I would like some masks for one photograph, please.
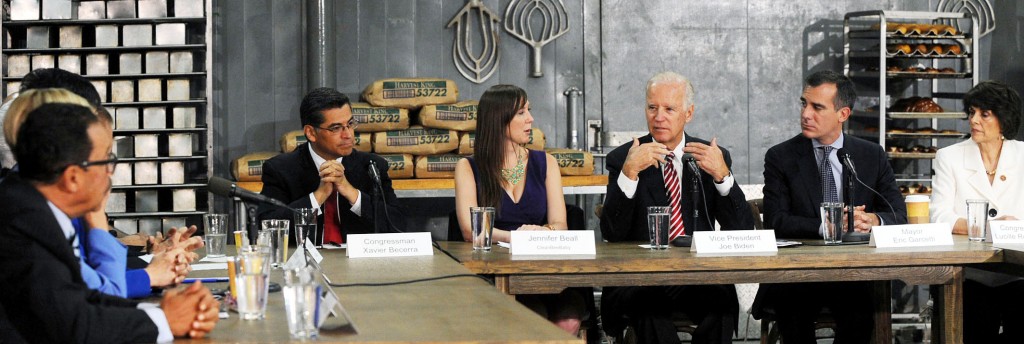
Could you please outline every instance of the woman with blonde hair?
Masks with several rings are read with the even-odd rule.
[[[17,131],[29,113],[43,104],[50,103],[65,103],[79,105],[95,110],[92,104],[83,98],[65,89],[55,88],[45,88],[24,91],[15,96],[13,100],[9,100],[9,104],[2,124],[4,140],[7,146],[5,151],[0,151],[3,161],[3,166],[14,166],[15,162],[11,152],[17,141]],[[105,119],[109,123],[109,114]]]

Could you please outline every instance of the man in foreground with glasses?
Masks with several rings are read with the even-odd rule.
[[[264,163],[262,173],[263,188],[261,194],[281,201],[294,208],[319,208],[318,224],[323,230],[323,243],[345,244],[345,235],[372,233],[379,231],[388,232],[405,232],[405,220],[387,173],[388,167],[386,160],[372,153],[360,152],[354,149],[355,127],[359,124],[353,120],[351,105],[347,96],[331,88],[318,88],[306,95],[300,106],[300,117],[307,143],[299,146],[293,151],[274,157]],[[264,204],[258,209],[259,219],[293,219],[292,211],[271,205]],[[379,176],[379,184],[374,181],[371,161]],[[375,188],[379,192],[380,200],[373,197]],[[310,238],[316,243],[320,238]]]
[[[212,330],[218,320],[218,304],[207,289],[198,284],[164,293],[160,305],[142,304],[89,289],[84,283],[74,247],[75,231],[70,220],[103,208],[106,195],[110,187],[112,138],[109,128],[88,107],[68,104],[45,104],[30,113],[18,131],[19,142],[13,149],[21,170],[0,183],[0,240],[0,304],[8,316],[0,325],[0,338],[20,342],[165,342],[177,337],[201,337]]]

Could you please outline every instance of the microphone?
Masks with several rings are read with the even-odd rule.
[[[695,159],[691,153],[684,153],[680,158],[681,161],[684,161],[694,174],[695,175],[699,175],[700,171],[696,163]]]
[[[374,161],[371,158],[370,163],[370,164],[368,168],[368,173],[373,181],[376,185],[380,185],[381,181],[379,172]]]
[[[236,197],[241,199],[246,202],[257,203],[262,203],[269,204],[285,208],[294,211],[294,209],[286,204],[278,200],[256,193],[240,188],[234,183],[226,179],[214,176],[210,178],[208,185],[209,191],[217,195],[228,197]]]
[[[856,170],[850,156],[849,152],[844,148],[839,148],[837,151],[837,155],[842,163],[845,167],[845,168],[849,170],[856,179],[857,175]]]
[[[853,192],[854,186],[853,182],[855,181],[876,195],[886,204],[892,214],[896,214],[895,210],[891,203],[882,195],[877,191],[860,180],[848,150],[844,148],[837,149],[837,155],[843,164],[846,170],[850,171],[850,176],[848,186],[849,189],[846,197],[849,201],[849,205],[851,213],[854,205],[853,202]],[[851,216],[850,231],[853,231],[853,222]]]

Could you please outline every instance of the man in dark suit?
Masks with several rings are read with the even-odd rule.
[[[842,124],[848,119],[857,96],[852,82],[842,74],[822,70],[807,77],[801,99],[801,134],[769,149],[765,157],[764,218],[766,227],[775,229],[779,238],[822,238],[819,205],[824,201],[844,201],[843,176],[850,177],[837,154],[840,147],[850,156],[859,179],[882,195],[878,196],[858,183],[854,191],[855,214],[855,232],[869,233],[872,226],[902,224],[907,221],[904,201],[896,186],[894,176],[885,153],[879,145],[859,138],[842,134]],[[870,343],[873,327],[871,282],[824,283],[761,284],[754,306],[755,317],[774,312],[782,335],[787,343],[814,343],[814,322],[823,308],[828,308],[836,322],[836,343]]]
[[[167,341],[184,336],[201,337],[211,330],[217,321],[217,303],[207,289],[197,284],[182,291],[172,290],[165,293],[160,305],[144,304],[90,290],[84,283],[79,266],[79,248],[73,247],[75,231],[70,220],[104,207],[104,199],[110,187],[110,178],[116,158],[111,158],[112,140],[109,126],[99,121],[90,108],[66,104],[45,104],[29,114],[19,130],[19,143],[14,149],[21,171],[8,177],[0,185],[0,240],[0,305],[6,315],[5,324],[0,324],[0,340],[56,343],[75,342],[146,342]]]
[[[319,208],[318,228],[323,228],[323,243],[344,243],[345,235],[381,232],[404,232],[406,227],[402,209],[393,190],[386,160],[372,153],[360,152],[354,149],[354,128],[359,124],[353,120],[351,106],[347,96],[331,88],[318,88],[306,95],[300,106],[301,123],[308,143],[298,146],[294,151],[277,156],[264,163],[262,177],[263,185],[262,194],[284,202],[294,208]],[[258,211],[259,219],[293,219],[291,211],[270,205],[261,205]],[[379,176],[379,185],[374,181],[370,167],[372,161]]]
[[[731,159],[727,150],[719,148],[715,138],[709,142],[684,134],[684,127],[693,117],[693,89],[687,79],[675,73],[663,72],[648,80],[646,95],[646,117],[650,134],[615,149],[606,158],[609,181],[601,222],[602,237],[609,241],[648,241],[647,206],[668,206],[670,210],[670,238],[703,230],[714,230],[714,222],[718,220],[723,229],[753,229],[753,219],[744,195],[730,173]],[[737,319],[738,303],[734,285],[698,285],[694,286],[631,287],[605,288],[602,300],[602,311],[605,330],[614,335],[621,334],[627,317],[641,343],[679,343],[672,319],[673,312],[683,312],[699,326],[693,337],[693,343],[730,343]],[[693,173],[682,159],[684,153],[692,154],[699,169],[699,198],[694,198],[692,184]],[[699,218],[694,218],[694,206],[699,211]]]

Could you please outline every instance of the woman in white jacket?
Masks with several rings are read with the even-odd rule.
[[[975,86],[964,96],[964,107],[971,129],[971,139],[938,150],[934,164],[933,191],[929,214],[933,223],[949,223],[954,234],[967,235],[967,199],[981,199],[989,201],[989,218],[995,220],[1011,220],[1024,219],[1024,143],[1015,140],[1021,121],[1021,99],[1016,91],[1004,84],[987,80]],[[1008,275],[975,269],[967,269],[964,287],[964,343],[1024,343],[1024,279]]]

